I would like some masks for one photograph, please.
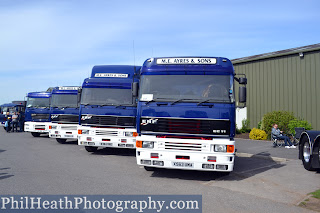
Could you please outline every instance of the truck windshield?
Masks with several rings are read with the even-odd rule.
[[[67,107],[74,108],[78,107],[78,96],[76,95],[70,95],[65,94],[61,95],[62,94],[53,94],[51,98],[51,107]]]
[[[101,88],[83,88],[81,98],[81,104],[84,105],[132,105],[133,103],[132,91],[129,89],[121,89]]]
[[[27,101],[27,107],[29,108],[33,107],[34,108],[44,108],[49,107],[49,103],[50,99],[48,98],[28,98]]]
[[[232,76],[228,75],[143,75],[141,79],[140,88],[140,101],[166,100],[170,101],[189,102],[234,102],[233,92]]]

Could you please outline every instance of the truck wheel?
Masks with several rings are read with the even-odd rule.
[[[91,152],[96,152],[98,148],[98,147],[85,146],[86,151]]]
[[[144,166],[144,169],[147,171],[155,171],[155,167]]]
[[[66,141],[66,139],[56,138],[56,141],[61,144],[64,144]]]
[[[309,171],[313,171],[314,169],[312,167],[312,153],[308,138],[307,137],[303,137],[301,141],[300,141],[302,149],[302,160],[304,168]]]
[[[32,136],[35,137],[39,137],[40,135],[40,133],[35,132],[31,132]]]

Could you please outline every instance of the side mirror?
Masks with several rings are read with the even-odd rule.
[[[246,85],[247,83],[247,78],[241,78],[243,77],[239,78],[239,84],[241,84]]]
[[[245,87],[239,87],[239,103],[246,103],[247,88]]]
[[[132,91],[133,97],[137,97],[138,96],[139,84],[138,82],[134,82],[132,85]]]

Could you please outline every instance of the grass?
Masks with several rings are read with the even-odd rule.
[[[309,194],[313,195],[311,196],[318,199],[320,199],[320,189],[318,190]]]

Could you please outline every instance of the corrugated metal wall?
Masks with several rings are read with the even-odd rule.
[[[250,121],[251,128],[256,127],[259,122],[266,113],[277,110],[293,111],[296,117],[306,120],[312,124],[313,129],[317,129],[320,130],[320,51],[318,51],[304,53],[304,57],[300,58],[298,53],[293,54],[293,55],[281,56],[274,58],[264,59],[242,63],[234,62],[235,73],[246,73],[248,80],[247,90],[248,92],[247,96],[248,118]]]

